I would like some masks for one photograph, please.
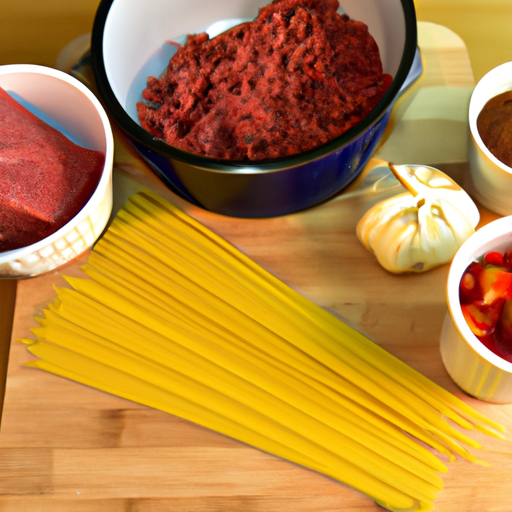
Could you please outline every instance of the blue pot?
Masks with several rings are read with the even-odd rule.
[[[422,70],[417,45],[416,19],[413,0],[342,0],[343,7],[349,16],[367,23],[379,46],[385,71],[394,77],[390,87],[376,108],[359,124],[341,136],[315,149],[290,157],[254,162],[237,162],[212,159],[185,152],[153,137],[139,126],[134,109],[133,86],[138,80],[140,92],[144,86],[140,75],[159,74],[148,68],[148,62],[162,72],[169,58],[162,49],[162,42],[169,39],[179,40],[184,34],[202,31],[204,27],[215,27],[210,34],[226,29],[225,25],[254,17],[258,8],[269,3],[264,0],[227,0],[206,3],[202,0],[190,0],[186,7],[178,0],[150,0],[139,5],[132,0],[102,0],[98,8],[92,34],[92,64],[99,92],[109,113],[132,142],[138,151],[170,189],[194,204],[214,212],[237,217],[266,217],[287,214],[313,206],[337,194],[356,178],[374,152],[382,137],[395,101],[418,77]],[[170,20],[176,19],[174,28],[163,22],[167,15]],[[218,19],[225,20],[219,29]],[[148,25],[149,31],[139,29]]]

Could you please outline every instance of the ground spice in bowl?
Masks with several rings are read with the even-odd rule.
[[[487,102],[478,117],[477,122],[478,131],[485,145],[493,155],[506,165],[512,168],[512,91],[507,91],[492,98]]]

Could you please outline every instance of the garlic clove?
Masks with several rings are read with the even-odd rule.
[[[380,202],[367,211],[357,226],[357,236],[365,247],[376,255],[378,261],[384,268],[393,273],[412,272],[422,272],[450,261],[459,247],[474,232],[480,216],[477,207],[466,192],[450,178],[437,169],[424,166],[394,166],[390,163],[390,168],[407,192]]]
[[[447,175],[438,169],[429,166],[417,165],[394,165],[390,163],[389,167],[392,173],[411,194],[420,198],[429,196],[433,196],[439,198],[443,198],[452,203],[457,205],[460,210],[464,212],[475,228],[480,220],[480,214],[478,208],[466,191]]]

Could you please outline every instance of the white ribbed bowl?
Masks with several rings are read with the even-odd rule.
[[[483,400],[496,403],[512,403],[512,363],[501,358],[485,347],[471,331],[462,314],[459,297],[459,284],[465,270],[470,263],[491,250],[502,251],[512,248],[512,215],[494,221],[480,229],[461,246],[452,261],[449,272],[446,289],[448,309],[441,334],[440,347],[443,362],[450,376],[457,385],[470,395]]]
[[[12,91],[63,127],[65,133],[85,147],[103,152],[106,156],[102,175],[95,191],[83,208],[61,228],[47,237],[33,244],[16,250],[0,252],[0,278],[7,279],[29,277],[47,272],[67,263],[83,253],[94,244],[106,226],[112,211],[112,200],[113,135],[107,115],[96,97],[79,81],[63,72],[51,68],[34,65],[16,64],[0,66],[0,86],[8,92]]]

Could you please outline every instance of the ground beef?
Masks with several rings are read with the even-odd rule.
[[[189,35],[186,42],[170,60],[168,67],[160,78],[149,77],[137,109],[141,125],[154,136],[189,152],[220,159],[239,160],[258,160],[293,155],[316,147],[342,134],[365,118],[382,97],[391,82],[391,77],[383,72],[378,48],[366,25],[337,13],[338,0],[275,0],[272,4],[261,9],[255,21],[239,25],[212,39],[207,34]]]

